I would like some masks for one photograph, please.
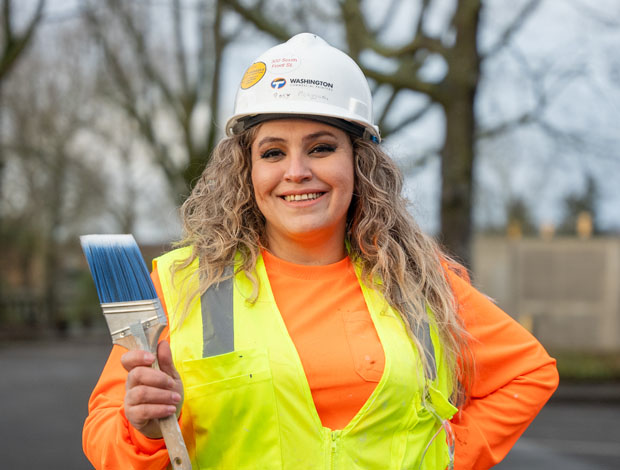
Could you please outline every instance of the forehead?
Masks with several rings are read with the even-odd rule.
[[[277,119],[265,122],[259,125],[255,135],[253,144],[266,137],[274,137],[286,140],[299,138],[303,138],[309,135],[320,133],[324,135],[330,134],[339,139],[346,139],[348,136],[344,131],[328,124],[307,119],[290,118],[284,119]]]

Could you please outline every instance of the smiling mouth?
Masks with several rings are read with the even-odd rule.
[[[300,201],[313,200],[317,199],[325,193],[321,192],[317,192],[315,193],[311,193],[292,195],[287,195],[281,197],[287,202]]]

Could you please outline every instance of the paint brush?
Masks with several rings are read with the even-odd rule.
[[[167,320],[150,277],[149,272],[133,235],[86,235],[79,238],[90,269],[113,342],[128,349],[149,351],[156,357],[158,340],[164,328],[167,324]],[[158,420],[170,458],[173,470],[191,470],[191,462],[175,414]],[[157,358],[152,367],[159,369]]]

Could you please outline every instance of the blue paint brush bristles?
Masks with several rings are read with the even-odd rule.
[[[156,299],[157,295],[145,263],[134,237],[130,235],[85,235],[80,238],[82,248],[90,268],[101,304],[116,302],[121,302]]]

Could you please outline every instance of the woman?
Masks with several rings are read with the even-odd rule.
[[[169,337],[157,348],[161,372],[149,368],[154,359],[151,354],[115,348],[92,395],[84,431],[84,452],[97,468],[164,468],[169,462],[155,419],[177,413],[195,468],[222,469],[445,469],[453,463],[457,469],[487,469],[502,459],[557,386],[556,364],[533,337],[470,285],[463,273],[411,219],[401,194],[402,176],[380,147],[378,130],[371,122],[371,95],[364,75],[351,59],[316,36],[303,33],[261,55],[246,71],[237,95],[234,115],[225,126],[229,137],[220,142],[195,189],[182,208],[185,236],[180,248],[155,260],[153,279],[169,316]]]

